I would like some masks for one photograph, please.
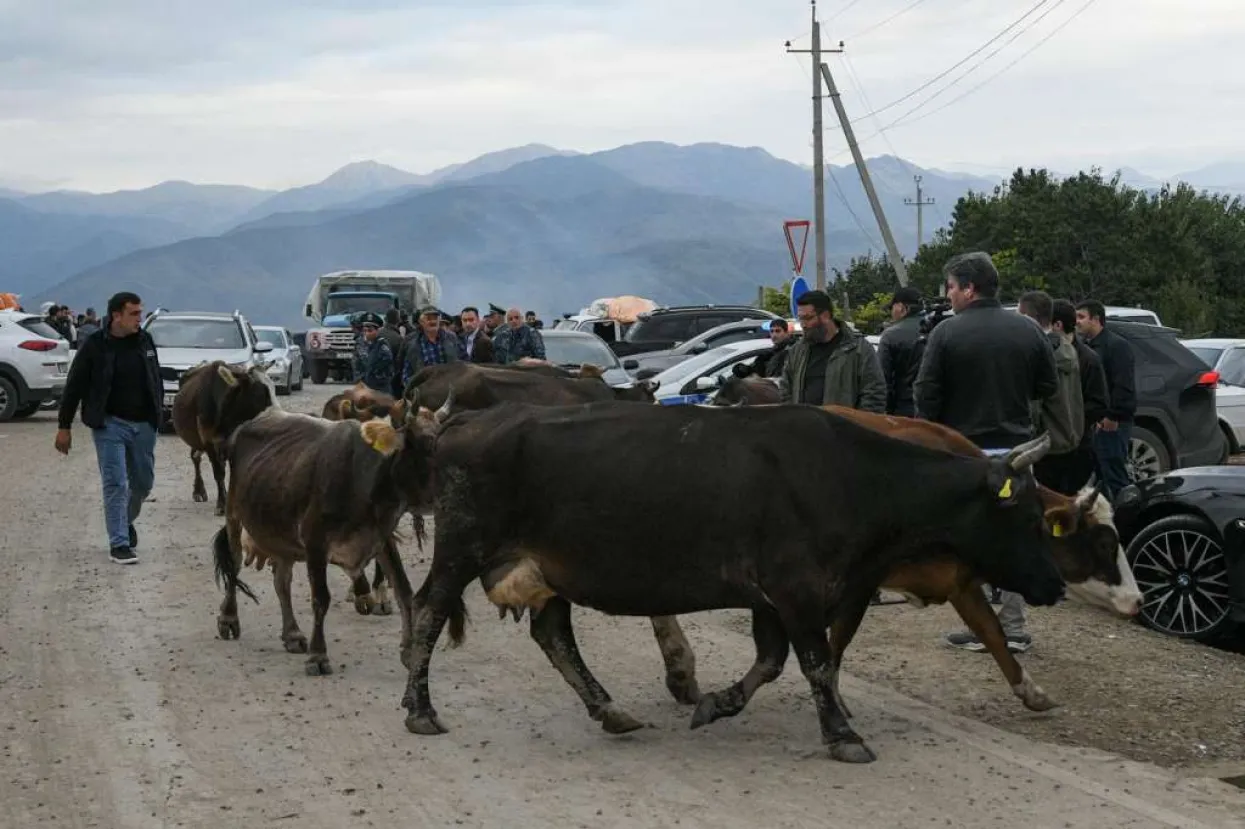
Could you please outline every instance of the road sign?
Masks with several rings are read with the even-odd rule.
[[[801,276],[797,276],[793,280],[791,284],[790,300],[791,314],[793,318],[797,316],[797,312],[796,299],[804,293],[810,290],[810,287],[805,279]]]
[[[792,260],[793,270],[796,275],[801,274],[807,243],[810,222],[806,220],[785,220],[784,225],[784,233]],[[799,253],[797,255],[794,237],[792,233],[792,228],[802,228],[803,230]]]

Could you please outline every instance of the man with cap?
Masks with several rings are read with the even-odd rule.
[[[457,339],[451,331],[441,325],[441,311],[433,306],[426,306],[420,310],[417,327],[403,344],[403,355],[400,361],[402,384],[404,389],[412,378],[427,366],[459,361],[460,351]]]
[[[355,379],[362,382],[370,389],[387,394],[392,393],[392,383],[394,372],[394,356],[385,337],[381,335],[381,329],[384,324],[384,319],[374,312],[365,312],[359,315],[359,322],[362,332],[361,349],[358,353]]]
[[[502,308],[495,304],[489,302],[489,311],[487,315],[484,319],[484,331],[492,339],[500,328],[501,329],[506,312]]]
[[[923,300],[918,290],[911,287],[901,287],[893,296],[890,306],[891,323],[881,335],[878,350],[880,364],[887,391],[886,413],[910,417],[916,416],[912,389],[920,367],[925,338],[921,337],[919,312]]]
[[[503,364],[514,363],[524,358],[544,360],[546,356],[543,338],[539,332],[524,323],[521,311],[517,308],[510,308],[506,313],[506,325],[496,333],[493,339],[494,351],[497,362]]]

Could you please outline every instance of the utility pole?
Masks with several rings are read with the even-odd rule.
[[[823,52],[821,47],[820,28],[816,15],[816,0],[810,0],[812,24],[811,50],[794,50],[788,40],[786,47],[788,53],[807,53],[812,55],[814,69],[813,74],[813,134],[814,198],[814,227],[816,288],[824,291],[826,287],[826,258],[823,135],[822,118],[822,77],[818,70]],[[825,51],[840,52],[841,48]]]
[[[935,199],[922,200],[922,185],[921,187],[922,175],[914,175],[914,179],[916,186],[916,200],[905,198],[905,205],[916,207],[917,212],[917,251],[918,255],[923,242],[923,206],[934,205]]]
[[[820,63],[820,72],[824,77],[828,91],[855,162],[863,186],[883,237],[890,261],[897,275],[900,285],[906,287],[908,283],[906,268],[895,242],[858,145],[839,93],[827,64]]]

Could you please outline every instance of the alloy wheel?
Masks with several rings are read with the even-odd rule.
[[[1141,614],[1150,626],[1162,632],[1182,637],[1197,638],[1222,625],[1230,610],[1227,561],[1218,540],[1196,530],[1174,528],[1159,533],[1145,543],[1135,555],[1132,565],[1134,576],[1143,595]]]
[[[1133,437],[1130,441],[1129,452],[1126,464],[1126,470],[1131,480],[1135,482],[1150,479],[1162,473],[1162,461],[1154,447],[1147,442]]]

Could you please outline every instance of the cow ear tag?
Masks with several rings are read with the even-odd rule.
[[[372,420],[361,424],[360,429],[362,436],[372,449],[383,455],[391,454],[396,448],[397,442],[397,434],[395,430],[382,420]]]
[[[1007,499],[1012,497],[1012,479],[1008,477],[998,492],[999,499]]]
[[[1058,538],[1063,535],[1063,527],[1061,522],[1056,521],[1052,526],[1052,529],[1051,533],[1053,537]]]
[[[225,383],[230,386],[236,386],[238,382],[236,377],[232,371],[226,366],[218,366],[218,374]]]

